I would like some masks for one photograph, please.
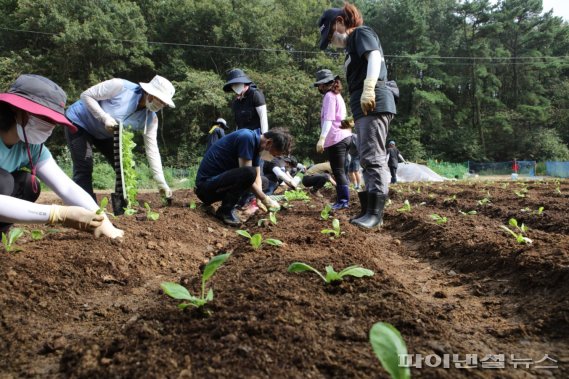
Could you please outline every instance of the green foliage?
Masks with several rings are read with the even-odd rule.
[[[122,150],[123,172],[124,180],[123,185],[126,190],[126,194],[129,210],[138,205],[137,197],[138,193],[138,188],[137,179],[138,177],[136,169],[136,163],[133,155],[133,151],[136,146],[133,140],[134,136],[133,132],[123,129],[122,134]]]
[[[103,197],[100,202],[99,207],[99,209],[95,212],[98,214],[103,214],[106,212],[106,208],[107,206],[109,201],[107,197]]]
[[[332,238],[336,237],[337,238],[341,236],[344,232],[341,232],[340,227],[340,223],[338,219],[333,219],[332,224],[332,229],[325,229],[321,230],[322,235],[323,234],[327,234],[332,236]]]
[[[273,224],[273,225],[277,225],[277,221],[276,214],[278,212],[270,212],[269,214],[269,218],[267,219],[264,218],[259,220],[257,224],[259,226],[267,225],[269,222]]]
[[[395,327],[388,323],[378,322],[371,327],[369,334],[369,339],[374,352],[384,369],[388,372],[392,379],[409,379],[411,376],[409,367],[400,367],[400,356],[407,355],[408,351],[405,343],[400,333]]]
[[[252,235],[247,231],[243,230],[237,230],[236,233],[248,239],[249,239],[251,246],[255,249],[259,249],[263,243],[273,246],[280,246],[282,245],[282,241],[275,239],[271,239],[271,238],[263,240],[262,235],[259,233]]]
[[[440,162],[433,160],[427,160],[427,166],[435,172],[440,175],[447,178],[451,178],[462,179],[468,171],[468,168],[466,164],[458,163]]]
[[[434,220],[438,225],[447,223],[448,220],[447,217],[438,215],[439,214],[431,214],[429,217]]]
[[[401,212],[411,212],[411,206],[408,200],[406,199],[404,202],[403,207],[402,207],[396,210],[398,211]]]
[[[332,208],[330,204],[326,204],[322,210],[320,214],[321,219],[326,220],[328,220],[330,216],[330,211],[331,213]]]
[[[514,230],[511,229],[507,226],[502,225],[499,227],[506,231],[514,237],[518,243],[523,244],[531,244],[533,241],[525,236],[524,235],[528,229],[523,223],[519,227],[517,220],[513,218],[509,219],[509,224]]]
[[[42,239],[44,235],[44,233],[42,230],[36,229],[38,230],[32,230],[30,233],[32,240],[36,241]]]
[[[296,189],[298,190],[289,190],[285,191],[284,196],[287,202],[295,201],[308,201],[311,199],[305,191],[301,189]]]
[[[477,211],[473,210],[464,212],[464,211],[459,210],[459,213],[462,215],[476,215],[477,213]]]
[[[351,276],[360,278],[366,276],[373,276],[374,272],[371,270],[360,267],[362,266],[356,265],[350,266],[338,272],[335,271],[332,266],[326,266],[326,276],[311,266],[307,264],[300,262],[293,262],[288,268],[288,272],[295,273],[307,271],[311,271],[317,274],[324,280],[325,284],[329,284],[335,282],[342,281],[344,277]]]
[[[166,295],[178,300],[183,300],[188,301],[178,304],[178,308],[183,310],[189,306],[192,306],[199,309],[209,302],[213,300],[214,296],[213,290],[211,287],[206,294],[205,289],[206,282],[210,279],[221,265],[230,257],[231,253],[227,253],[218,255],[212,258],[204,268],[201,281],[201,296],[199,297],[193,296],[185,287],[173,282],[162,282],[161,287]]]
[[[7,236],[6,233],[2,233],[2,243],[6,252],[16,252],[23,250],[19,247],[15,245],[15,244],[18,239],[23,236],[24,232],[22,228],[11,228]]]
[[[146,210],[146,219],[150,221],[155,221],[159,219],[159,213],[157,212],[152,211],[151,207],[150,206],[147,202],[144,202],[144,206]]]

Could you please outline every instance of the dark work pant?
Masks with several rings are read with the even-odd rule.
[[[103,139],[97,139],[92,136],[82,128],[78,126],[76,133],[71,133],[68,128],[64,128],[67,142],[73,163],[73,181],[91,195],[96,202],[96,198],[93,189],[92,181],[93,165],[93,146],[99,150],[114,169],[114,159],[113,138]]]
[[[4,195],[32,202],[35,202],[38,198],[41,192],[39,181],[37,187],[37,193],[33,192],[32,177],[30,173],[23,171],[17,171],[13,173],[10,173],[0,168],[0,195]],[[0,232],[7,232],[12,224],[0,222]]]
[[[329,174],[317,174],[313,175],[303,176],[302,181],[303,186],[308,188],[311,187],[315,191],[316,191],[322,188],[328,181],[330,177]]]
[[[397,167],[389,166],[389,168],[391,176],[391,184],[393,184],[397,182],[396,174],[397,170]]]
[[[241,167],[229,170],[219,175],[201,182],[196,185],[196,194],[201,201],[207,205],[220,201],[222,201],[222,207],[229,209],[233,208],[237,203],[240,197],[248,191],[255,181],[256,177],[256,167]]]
[[[352,137],[350,136],[334,145],[330,146],[325,149],[333,172],[334,177],[338,185],[348,185],[349,182],[346,175],[345,167],[346,157],[349,150],[350,145]]]

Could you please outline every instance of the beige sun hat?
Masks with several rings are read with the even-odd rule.
[[[175,93],[175,89],[171,82],[162,76],[156,75],[149,83],[145,83],[141,82],[139,83],[143,90],[149,94],[156,97],[171,108],[175,108],[175,105],[172,99]]]

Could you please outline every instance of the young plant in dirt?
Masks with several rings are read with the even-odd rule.
[[[99,209],[95,212],[98,214],[105,214],[106,212],[106,208],[108,204],[109,201],[107,197],[103,197],[99,205]]]
[[[160,286],[166,295],[178,300],[184,300],[189,301],[178,304],[178,308],[183,310],[189,306],[192,306],[199,309],[209,302],[213,300],[214,296],[213,290],[211,287],[206,294],[205,289],[206,282],[210,279],[220,266],[228,259],[231,254],[229,253],[214,256],[205,267],[202,274],[201,287],[201,296],[199,297],[193,296],[185,287],[173,282],[162,282]]]
[[[514,191],[516,190],[512,191],[519,197],[521,198],[525,198],[526,196],[524,192],[522,191]]]
[[[35,230],[31,230],[30,233],[32,240],[36,241],[42,239],[44,235],[44,233],[43,231],[38,229],[33,229]]]
[[[478,200],[477,204],[481,206],[485,206],[491,202],[489,198],[487,197],[484,198],[480,200]]]
[[[137,211],[134,207],[138,206],[137,196],[138,194],[138,176],[135,168],[136,164],[134,159],[133,152],[136,145],[133,141],[134,133],[127,130],[123,130],[122,135],[122,149],[123,171],[123,185],[126,190],[126,195],[128,204],[125,210],[125,215],[132,215],[137,213]]]
[[[369,334],[369,340],[373,350],[380,362],[383,368],[388,372],[392,379],[410,379],[411,376],[409,367],[400,367],[400,357],[409,354],[406,345],[400,333],[395,327],[388,323],[378,322],[371,327]]]
[[[257,224],[259,226],[264,226],[269,225],[269,222],[273,224],[273,225],[277,225],[277,223],[276,212],[270,212],[269,214],[269,218],[267,219],[264,218],[259,220]]]
[[[18,239],[23,236],[24,232],[22,228],[13,228],[7,233],[2,233],[2,243],[6,252],[18,252],[23,250],[19,247],[15,245],[15,244]]]
[[[337,238],[341,236],[344,232],[341,232],[340,227],[340,223],[338,219],[333,219],[332,224],[332,228],[334,229],[325,229],[321,230],[321,234],[326,234],[331,236],[331,238]]]
[[[459,209],[459,213],[462,215],[476,215],[477,213],[477,211],[473,210],[465,212],[460,210]]]
[[[196,209],[196,202],[192,200],[188,205],[189,209],[194,210]]]
[[[320,214],[321,219],[324,220],[328,220],[330,216],[330,211],[331,213],[332,208],[330,204],[326,204],[322,210]]]
[[[402,207],[396,210],[398,211],[401,212],[410,212],[411,210],[411,206],[408,200],[406,199],[404,202],[403,207]]]
[[[310,199],[309,195],[303,190],[301,189],[297,189],[299,190],[289,190],[285,191],[284,196],[287,202],[298,201],[309,201]]]
[[[504,225],[499,226],[509,233],[515,238],[518,243],[523,244],[531,244],[533,241],[527,237],[524,236],[528,229],[523,223],[519,227],[517,220],[512,217],[509,221],[509,225],[517,231],[515,231]]]
[[[157,212],[152,211],[151,207],[150,206],[146,201],[144,204],[144,206],[146,210],[146,219],[150,221],[155,221],[159,219],[159,213]]]
[[[434,220],[437,224],[444,224],[448,221],[447,217],[441,216],[437,214],[431,214],[429,217]]]
[[[301,272],[310,271],[314,272],[324,280],[325,284],[329,284],[333,282],[337,282],[342,281],[344,277],[351,276],[360,278],[366,276],[373,276],[374,272],[370,270],[357,265],[350,266],[338,272],[335,271],[332,266],[325,266],[326,274],[325,276],[319,271],[307,264],[302,262],[293,262],[288,268],[288,272],[293,273],[297,273]]]
[[[449,197],[444,199],[443,202],[444,203],[456,203],[457,201],[456,194],[453,195]]]
[[[248,239],[249,239],[251,246],[255,249],[257,249],[261,247],[263,243],[274,246],[281,246],[283,242],[277,239],[271,239],[271,238],[263,240],[262,235],[259,233],[252,235],[247,231],[243,230],[237,230],[236,233]]]

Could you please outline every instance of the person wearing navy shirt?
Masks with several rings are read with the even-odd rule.
[[[241,221],[235,212],[235,207],[240,197],[248,191],[252,191],[257,198],[269,209],[278,210],[281,206],[263,193],[259,165],[261,159],[272,161],[274,156],[287,155],[291,148],[292,138],[288,133],[281,129],[276,128],[263,134],[258,130],[242,129],[227,135],[211,146],[204,156],[197,173],[195,193],[204,204],[210,205],[221,200],[221,204],[215,215],[225,223],[234,226],[241,224]]]

